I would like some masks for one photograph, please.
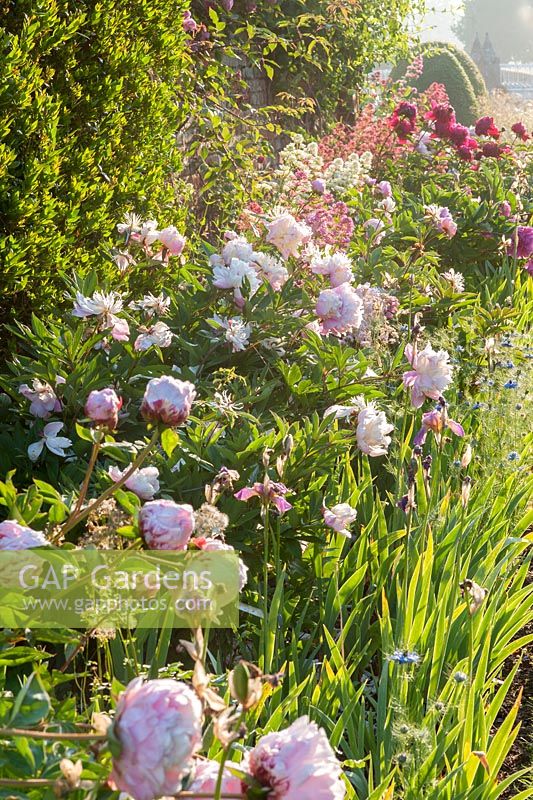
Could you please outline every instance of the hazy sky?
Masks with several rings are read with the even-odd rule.
[[[424,40],[439,40],[450,41],[460,45],[460,43],[452,31],[452,24],[456,18],[461,16],[461,9],[462,3],[458,0],[428,0],[427,5],[429,9],[422,22],[423,29],[421,38]]]

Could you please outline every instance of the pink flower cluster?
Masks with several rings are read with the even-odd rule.
[[[192,761],[201,744],[202,732],[202,704],[194,691],[182,682],[170,679],[157,679],[143,682],[142,678],[135,678],[119,698],[114,721],[108,732],[109,742],[113,757],[110,785],[137,800],[155,800],[165,795],[177,795],[185,784],[192,797],[215,794],[221,767],[214,761]],[[223,766],[221,783],[222,797],[229,794],[246,797],[249,783],[271,800],[344,800],[346,792],[341,767],[324,731],[306,717],[301,717],[285,730],[270,732],[263,736],[238,766],[228,762]],[[246,775],[244,779],[233,775],[233,768]]]
[[[341,249],[345,248],[350,242],[354,229],[354,223],[347,205],[340,201],[335,201],[331,194],[326,193],[319,198],[312,201],[310,210],[306,211],[304,218],[306,223],[312,231],[315,242],[320,246],[333,245]]]

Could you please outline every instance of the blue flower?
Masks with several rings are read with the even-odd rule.
[[[510,379],[505,383],[503,388],[508,389],[516,389],[518,386],[518,381]]]
[[[485,405],[481,402],[474,402],[472,405],[472,409],[475,410],[477,410],[483,407]]]
[[[508,455],[508,460],[511,461],[515,461],[520,459],[520,456],[518,452],[516,451],[511,451]]]
[[[388,660],[396,663],[403,664],[418,664],[420,661],[420,655],[413,651],[404,650],[396,649],[389,657],[388,655]]]
[[[455,682],[459,683],[463,683],[467,681],[469,676],[465,673],[461,671],[457,671],[454,675],[453,677]]]
[[[501,342],[501,346],[506,347],[513,347],[513,343],[508,340],[506,340]]]
[[[508,361],[502,365],[504,366],[504,367],[509,369],[513,369],[515,366],[513,362],[512,361]]]

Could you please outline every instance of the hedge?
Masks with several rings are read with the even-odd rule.
[[[0,300],[0,312],[4,320],[25,317],[38,295],[41,312],[51,305],[62,273],[75,267],[81,269],[102,261],[101,235],[111,230],[127,209],[155,216],[174,201],[171,173],[180,168],[181,158],[175,144],[175,133],[186,112],[183,94],[187,55],[181,21],[186,0],[129,0],[128,4],[109,0],[18,0],[0,5],[0,67],[3,79],[0,91],[0,253],[4,291]],[[166,222],[176,224],[176,210],[172,213]]]

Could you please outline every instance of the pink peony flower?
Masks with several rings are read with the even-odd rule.
[[[196,694],[186,684],[170,679],[159,679],[143,682],[142,678],[135,678],[127,687],[119,699],[111,732],[112,741],[120,750],[113,755],[113,766],[110,779],[119,790],[128,793],[135,800],[155,800],[163,795],[172,795],[180,792],[182,780],[192,768],[192,756],[201,746],[202,706]]]
[[[124,486],[143,500],[152,500],[155,494],[160,490],[159,478],[159,472],[157,468],[152,466],[136,470],[126,481]],[[114,482],[118,482],[129,469],[129,465],[125,470],[121,471],[117,466],[113,465],[108,468],[108,473],[110,477]]]
[[[345,796],[345,787],[341,777],[341,767],[323,730],[305,716],[300,718],[285,730],[272,732],[262,737],[258,743],[243,761],[243,768],[257,780],[268,792],[268,800],[342,800]]]
[[[246,487],[234,494],[235,498],[245,502],[254,497],[261,497],[265,504],[273,504],[281,515],[293,507],[285,499],[285,494],[289,491],[285,485],[281,483],[268,481],[266,484],[257,482],[250,487]]]
[[[50,544],[42,532],[34,530],[28,527],[24,526],[13,520],[6,520],[0,524],[0,551],[14,551],[23,550],[45,546]]]
[[[325,525],[346,537],[350,539],[351,535],[349,528],[350,524],[355,521],[357,515],[357,511],[347,503],[340,503],[329,509],[325,506],[322,509],[323,516]]]
[[[37,418],[45,419],[49,417],[52,413],[61,411],[62,407],[61,403],[51,385],[38,379],[33,379],[31,388],[26,384],[19,386],[19,393],[31,401],[30,406],[30,413]],[[65,379],[59,377],[56,383],[65,383]]]
[[[185,550],[195,527],[194,512],[192,506],[185,504],[180,505],[170,500],[153,500],[144,504],[139,513],[139,525],[140,531],[148,547],[155,550]]]
[[[533,253],[533,227],[523,226],[519,226],[513,239],[507,249],[508,255],[518,258],[529,258]]]
[[[112,338],[116,341],[128,341],[130,334],[129,325],[126,319],[113,316],[110,318],[111,324],[110,333]]]
[[[453,219],[452,215],[447,207],[440,207],[436,205],[431,205],[426,207],[425,208],[425,217],[433,224],[437,231],[443,233],[449,238],[453,238],[457,232],[457,225]]]
[[[499,209],[499,213],[506,218],[510,218],[512,210],[510,203],[508,201],[504,201],[500,204]]]
[[[416,129],[417,109],[415,105],[404,100],[395,108],[393,113],[389,119],[388,124],[397,135],[400,142],[405,142],[408,136],[412,134]]]
[[[452,367],[449,362],[449,355],[445,350],[434,351],[429,342],[422,351],[415,351],[412,344],[408,344],[405,348],[405,356],[413,368],[403,374],[403,381],[405,388],[411,389],[411,399],[414,407],[418,408],[422,405],[426,397],[437,401],[451,382],[452,376]]]
[[[266,241],[277,247],[285,260],[291,256],[297,257],[301,246],[309,241],[312,236],[312,231],[308,226],[298,221],[288,212],[277,217],[267,224],[267,232]]]
[[[210,795],[214,798],[220,766],[219,762],[210,761],[197,761],[192,782],[187,787],[187,791],[201,795]],[[240,778],[236,777],[230,772],[229,768],[233,767],[240,770],[241,766],[227,761],[224,767],[221,788],[221,795],[239,795],[243,792]],[[192,796],[188,800],[200,800],[200,798]]]
[[[380,192],[384,198],[392,197],[392,187],[389,181],[381,181],[375,185],[376,190]]]
[[[158,239],[168,251],[172,255],[176,256],[181,254],[184,248],[186,241],[184,237],[180,234],[175,226],[168,226],[159,232]]]
[[[495,142],[487,142],[482,145],[481,151],[481,155],[487,158],[494,158],[499,159],[504,153],[508,152],[508,147],[505,145],[499,145]]]
[[[182,25],[183,29],[186,33],[196,32],[198,28],[198,24],[192,16],[190,11],[186,10],[183,15],[182,21]]]
[[[118,422],[118,414],[122,406],[122,399],[118,397],[114,389],[109,387],[101,390],[95,390],[90,393],[85,404],[85,413],[93,422],[111,429],[116,429]]]
[[[384,412],[377,409],[371,401],[358,413],[357,428],[357,441],[359,449],[363,452],[372,457],[376,457],[385,455],[391,442],[391,438],[388,434],[394,430],[394,426],[388,423]]]
[[[341,334],[359,328],[363,318],[363,302],[349,283],[344,283],[340,286],[322,291],[317,300],[315,311],[321,322],[321,332]]]
[[[141,413],[145,419],[155,422],[159,422],[172,427],[179,425],[186,421],[190,413],[196,393],[194,385],[189,382],[179,380],[170,376],[165,376],[148,381],[141,406]]]
[[[447,426],[456,436],[463,437],[465,433],[461,425],[453,420],[447,417],[446,407],[438,408],[422,415],[422,427],[415,436],[413,441],[414,445],[423,445],[429,431],[433,431],[438,442],[440,442],[443,429]]]

